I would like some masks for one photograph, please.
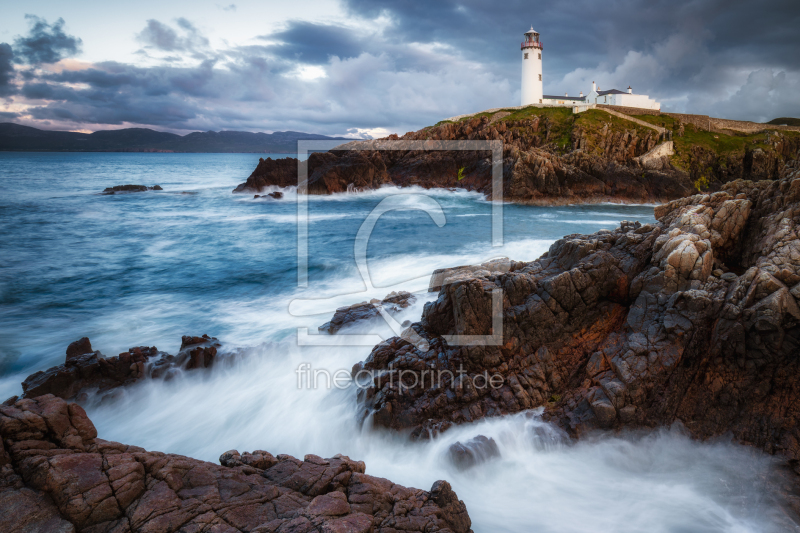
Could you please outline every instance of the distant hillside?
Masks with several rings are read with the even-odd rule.
[[[777,118],[770,121],[766,124],[775,125],[800,126],[800,118],[780,117],[782,118]]]
[[[168,152],[217,153],[286,153],[297,152],[297,140],[351,140],[340,137],[330,137],[322,135],[288,131],[269,134],[233,131],[207,132],[195,132],[184,136],[142,128],[134,128],[100,131],[89,134],[61,131],[48,131],[12,123],[0,123],[0,151],[52,151],[75,152]]]

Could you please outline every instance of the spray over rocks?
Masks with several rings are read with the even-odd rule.
[[[468,267],[438,273],[431,285],[440,287],[437,300],[426,304],[421,321],[410,326],[431,345],[425,352],[396,337],[376,346],[362,367],[377,372],[395,372],[404,382],[377,381],[359,393],[363,415],[371,414],[376,425],[412,431],[415,437],[425,438],[460,424],[543,406],[543,416],[576,437],[596,428],[651,427],[681,422],[693,436],[703,439],[731,432],[737,440],[786,457],[797,471],[800,436],[800,359],[800,169],[792,167],[777,181],[734,181],[716,193],[684,198],[656,207],[657,224],[622,223],[619,229],[587,235],[570,235],[554,243],[544,257],[529,263],[509,261],[504,266]],[[444,338],[453,335],[493,336],[492,294],[502,290],[502,342],[452,346]],[[414,386],[426,370],[449,371],[441,387]],[[486,372],[503,376],[502,387],[475,387],[473,378]]]

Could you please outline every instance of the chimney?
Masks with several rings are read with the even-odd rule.
[[[628,93],[631,94],[632,94],[632,89],[630,85],[627,90]]]
[[[583,95],[582,91],[580,91],[580,95],[578,96],[583,97]]]
[[[568,93],[566,91],[565,93],[565,97],[568,97]]]
[[[592,91],[596,91],[597,90],[595,82],[593,80],[592,85]]]

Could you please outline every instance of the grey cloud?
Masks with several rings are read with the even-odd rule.
[[[14,57],[13,51],[10,45],[6,43],[0,43],[0,96],[9,96],[15,92],[15,88],[12,82],[15,76],[13,61]]]
[[[283,58],[310,64],[326,64],[331,56],[346,58],[356,57],[366,49],[365,42],[350,29],[341,26],[320,24],[303,21],[291,21],[284,30],[260,37],[266,40],[276,41],[280,44],[271,46],[272,53]]]
[[[44,19],[33,15],[25,15],[32,23],[28,36],[17,38],[14,43],[16,61],[36,65],[47,63],[54,63],[66,57],[70,57],[80,52],[82,42],[80,38],[69,35],[64,32],[65,21],[60,17],[52,26]]]
[[[145,28],[137,35],[137,39],[147,46],[161,51],[170,52],[195,51],[209,47],[209,42],[190,21],[185,18],[180,18],[175,21],[181,32],[180,33],[168,25],[154,19],[149,19]]]
[[[568,3],[533,4],[520,1],[490,3],[477,0],[444,0],[440,2],[373,0],[346,0],[345,4],[351,15],[369,18],[388,17],[393,23],[392,33],[402,42],[446,43],[482,64],[496,75],[516,82],[519,76],[518,44],[522,34],[531,24],[541,33],[544,44],[545,92],[553,93],[586,91],[592,79],[601,78],[606,87],[632,85],[661,99],[672,109],[701,113],[709,111],[714,103],[725,100],[743,84],[748,73],[767,68],[795,73],[800,72],[800,34],[795,29],[800,26],[800,10],[795,0],[764,0],[755,11],[752,3],[745,0],[699,0],[688,2],[669,0],[613,0],[609,2],[574,0]],[[774,93],[768,93],[762,101],[767,109],[776,101]],[[715,110],[736,110],[714,105]]]
[[[224,5],[216,4],[216,6],[220,9],[224,11],[235,12],[237,8],[236,4],[230,3],[232,4]]]
[[[456,114],[519,103],[520,35],[531,24],[542,33],[545,49],[545,91],[554,93],[587,91],[594,79],[606,88],[632,86],[661,100],[665,110],[685,111],[746,120],[765,120],[779,116],[799,116],[800,66],[788,50],[800,48],[800,38],[786,29],[798,17],[789,3],[767,0],[765,22],[749,23],[750,14],[742,1],[697,0],[688,4],[664,0],[616,0],[601,5],[583,0],[557,6],[516,2],[491,5],[483,2],[397,2],[349,0],[347,6],[360,23],[353,28],[295,20],[276,33],[262,36],[261,44],[212,50],[202,34],[185,18],[168,25],[152,20],[139,36],[161,64],[145,67],[115,62],[98,63],[86,70],[51,72],[20,71],[22,97],[32,102],[28,117],[64,127],[133,124],[175,131],[222,129],[313,131],[317,133],[363,135],[364,128],[385,128],[402,134]],[[392,21],[387,29],[369,29],[370,19],[381,16]],[[310,66],[325,76],[307,80],[297,73]],[[186,67],[186,57],[201,59]]]

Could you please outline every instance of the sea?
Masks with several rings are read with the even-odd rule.
[[[284,188],[281,200],[231,192],[249,176],[262,154],[0,153],[0,398],[22,394],[20,383],[31,373],[64,363],[66,345],[84,336],[107,357],[143,344],[176,354],[183,335],[209,334],[222,342],[220,363],[206,371],[190,371],[171,380],[144,380],[109,398],[89,397],[83,404],[102,438],[216,462],[221,453],[231,449],[329,457],[339,453],[367,462],[367,473],[426,490],[438,479],[447,479],[467,506],[476,533],[519,532],[682,532],[753,532],[798,531],[766,487],[776,465],[771,457],[723,438],[703,443],[691,440],[680,425],[644,432],[597,432],[575,443],[541,420],[538,410],[458,426],[429,441],[412,443],[405,435],[374,428],[358,420],[354,387],[343,381],[301,379],[300,367],[343,376],[392,330],[382,318],[345,329],[338,336],[320,335],[317,328],[332,318],[334,309],[403,290],[415,293],[416,301],[396,317],[398,322],[419,320],[424,304],[437,296],[426,291],[432,270],[507,257],[520,261],[535,260],[563,235],[613,229],[623,220],[654,221],[653,206],[605,204],[546,207],[491,203],[475,192],[392,187],[324,196],[298,196],[296,188]],[[481,434],[496,440],[502,456],[465,471],[458,470],[448,459],[448,446]],[[163,191],[102,195],[104,188],[124,184],[160,185]]]

